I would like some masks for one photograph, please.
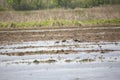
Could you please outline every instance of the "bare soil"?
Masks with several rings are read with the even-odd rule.
[[[69,39],[78,40],[82,42],[90,42],[107,41],[111,41],[109,42],[115,41],[113,42],[118,41],[120,41],[120,30],[119,25],[116,29],[116,26],[112,26],[110,27],[80,27],[64,28],[66,27],[62,28],[54,28],[52,29],[48,28],[42,29],[44,28],[34,29],[29,29],[25,30],[25,31],[21,29],[19,30],[20,29],[3,30],[1,28],[0,33],[0,42],[1,46],[3,44],[9,44],[13,42],[15,43],[16,41],[16,43],[21,42],[32,41],[49,40],[64,40]]]

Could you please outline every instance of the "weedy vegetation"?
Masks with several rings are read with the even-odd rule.
[[[95,25],[103,25],[116,24],[120,24],[120,19],[111,19],[107,20],[103,19],[98,19],[100,20],[79,20],[81,21],[77,20],[50,20],[35,22],[11,22],[13,23],[9,22],[0,22],[0,27],[3,28],[22,28],[29,27],[27,28],[32,27],[44,27],[42,26],[47,27],[53,27],[58,26],[56,27],[69,26],[88,26],[92,25],[90,26]]]
[[[120,5],[116,3],[120,2],[119,0],[109,0],[107,3],[106,0],[101,0],[101,3],[99,3],[99,0],[78,0],[72,0],[68,1],[72,3],[70,4],[76,7],[73,8],[71,7],[67,0],[62,0],[62,3],[56,2],[53,0],[49,0],[50,1],[49,2],[53,1],[53,3],[49,3],[51,4],[48,6],[46,1],[49,1],[47,0],[45,0],[41,2],[37,3],[40,4],[46,4],[41,6],[45,6],[43,7],[39,6],[35,7],[37,9],[35,9],[29,6],[33,6],[33,4],[31,4],[27,7],[32,9],[26,9],[27,8],[22,3],[27,4],[31,2],[30,0],[26,1],[27,0],[7,0],[13,2],[8,2],[9,6],[11,6],[12,10],[11,9],[9,10],[4,11],[6,7],[0,5],[0,10],[1,8],[0,15],[0,28],[25,28],[42,27],[61,27],[65,26],[69,27],[80,26],[78,27],[84,26],[88,26],[105,25],[120,25]],[[78,4],[84,4],[80,6],[79,5],[75,6],[76,2],[81,2]],[[34,5],[38,5],[35,3],[39,0],[33,0]],[[110,1],[116,2],[112,4],[111,5]],[[40,7],[40,9],[38,8],[37,7]],[[24,9],[26,10],[22,11]],[[58,1],[60,0],[55,0]],[[18,5],[16,4],[19,3]],[[7,7],[9,8],[8,5]],[[2,0],[4,1],[6,0]],[[64,4],[65,3],[67,4]],[[21,6],[18,6],[19,5]],[[51,7],[52,6],[54,7]],[[18,11],[15,11],[16,10]]]

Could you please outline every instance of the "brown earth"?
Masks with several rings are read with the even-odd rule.
[[[46,30],[42,32],[34,32],[36,31],[27,32],[25,31],[21,32],[19,32],[23,30],[21,29],[22,30],[13,29],[9,30],[5,29],[7,30],[2,30],[1,28],[0,33],[0,44],[10,44],[14,42],[14,43],[30,41],[48,40],[64,40],[71,39],[76,40],[76,39],[82,42],[87,42],[85,41],[90,42],[88,41],[92,42],[105,41],[120,41],[120,28],[118,28],[112,29],[115,27],[117,26],[110,26],[112,27],[107,27],[109,29],[106,29],[106,27],[102,27],[104,29],[93,29],[96,28],[102,28],[100,27],[92,27],[90,28],[92,29],[87,29],[85,28],[89,28],[91,27],[80,27],[66,28],[56,28],[52,29],[48,28],[42,29],[44,28],[34,29],[33,30]],[[19,31],[17,32],[9,32],[11,31]],[[52,31],[50,30],[55,30],[57,29],[57,31]],[[62,29],[67,29],[65,30],[60,30]],[[2,32],[2,31],[6,31],[7,32]],[[29,31],[29,28],[28,30]],[[33,29],[30,29],[31,30]],[[70,29],[72,30],[69,30]]]
[[[99,27],[98,28],[102,27],[104,28],[104,26],[95,26],[90,29],[83,30],[83,28],[90,28],[90,26],[83,26],[85,27],[80,26],[78,27],[72,27],[71,29],[79,28],[77,29],[79,30],[65,30],[49,31],[47,30],[63,29],[68,29],[71,27],[67,27],[51,28],[44,28],[20,29],[1,29],[0,27],[0,45],[3,44],[10,44],[14,42],[15,43],[29,41],[50,40],[57,40],[76,39],[83,42],[88,41],[94,42],[95,41],[120,41],[120,28],[111,29],[91,29]],[[106,19],[113,19],[120,18],[120,5],[116,5],[112,6],[104,6],[92,8],[69,10],[51,10],[33,11],[26,11],[28,12],[21,11],[12,11],[0,12],[0,22],[33,22],[37,21],[52,20],[89,20]],[[41,32],[8,32],[11,31],[20,31],[23,30],[45,30],[47,31]],[[115,26],[111,26],[107,25],[107,27],[117,27]],[[120,27],[119,24],[118,27]]]

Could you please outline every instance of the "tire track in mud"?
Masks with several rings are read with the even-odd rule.
[[[68,28],[63,29],[65,28],[61,29],[47,29],[31,30],[5,30],[7,31],[3,30],[4,31],[0,30],[0,42],[1,46],[3,44],[9,44],[15,42],[13,43],[17,42],[16,43],[22,42],[33,41],[50,40],[60,40],[67,39],[65,40],[72,39],[79,39],[79,40],[84,42],[88,42],[91,41],[89,42],[104,41],[106,42],[109,41],[107,42],[111,41],[115,42],[116,41],[120,41],[120,27],[99,27],[95,28],[95,27],[86,28],[80,27],[82,28],[78,27],[80,28],[74,28],[66,29]]]
[[[108,30],[112,29],[110,30],[115,29],[120,29],[120,27],[95,27],[97,28],[93,27],[91,28],[74,28],[62,29],[58,29],[44,30],[17,30],[13,31],[15,30],[7,31],[0,31],[0,33],[17,33],[30,32],[50,32],[63,31],[69,31],[82,30],[101,30],[110,29]]]

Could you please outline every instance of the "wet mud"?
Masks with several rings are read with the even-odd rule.
[[[87,79],[94,80],[111,80],[116,79],[114,80],[119,80],[120,70],[120,27],[115,27],[109,26],[111,27],[85,27],[79,28],[81,27],[72,28],[48,29],[25,30],[0,30],[0,80],[30,80],[28,79],[37,80],[39,79],[44,80],[89,80]],[[23,75],[24,73],[24,76],[20,76]],[[111,77],[106,77],[109,76]]]

